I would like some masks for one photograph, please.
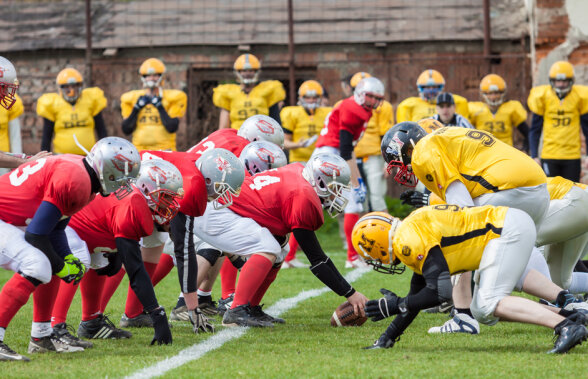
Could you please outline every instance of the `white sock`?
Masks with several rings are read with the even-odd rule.
[[[182,293],[180,293],[178,297],[179,298],[184,298],[184,294]]]
[[[572,272],[572,279],[571,284],[569,290],[572,294],[584,293],[588,292],[588,273],[584,272]]]
[[[5,335],[5,333],[6,329],[2,327],[0,327],[0,342],[3,342]]]
[[[40,338],[49,336],[52,334],[53,330],[50,322],[32,322],[31,336],[35,338]]]
[[[212,291],[205,292],[207,291],[203,291],[199,289],[198,288],[197,293],[200,296],[211,296]]]

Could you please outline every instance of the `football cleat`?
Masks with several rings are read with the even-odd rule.
[[[189,316],[188,309],[186,305],[182,305],[182,306],[177,307],[172,310],[169,317],[170,321],[190,321]]]
[[[297,259],[293,259],[289,261],[284,261],[281,267],[282,269],[295,268],[309,268],[310,266],[302,262]]]
[[[440,334],[456,333],[479,334],[480,330],[479,324],[477,320],[468,315],[464,313],[456,313],[453,318],[449,320],[439,327],[433,327],[428,330],[428,334],[435,334],[442,333]]]
[[[222,322],[222,326],[236,327],[234,326],[251,327],[273,327],[273,322],[263,321],[252,317],[250,312],[250,308],[248,304],[244,304],[227,310],[224,314]]]
[[[54,332],[49,336],[39,338],[31,337],[28,348],[28,353],[32,354],[37,353],[43,353],[47,352],[52,351],[59,353],[66,353],[79,352],[84,351],[84,348],[79,346],[75,346],[71,344],[71,341],[62,335],[60,336]]]
[[[263,305],[256,305],[258,306],[254,306],[250,307],[250,316],[255,319],[262,321],[267,321],[267,322],[283,324],[285,323],[285,320],[281,318],[275,317],[272,316],[266,313],[262,310]]]
[[[80,337],[90,339],[127,339],[132,337],[132,333],[115,327],[111,320],[106,316],[101,314],[97,318],[87,321],[82,321],[79,326],[77,335]]]
[[[584,326],[570,321],[566,319],[555,328],[554,335],[555,339],[554,348],[547,353],[551,354],[556,353],[561,354],[565,353],[577,345],[588,339],[588,329]]]
[[[7,345],[3,342],[0,342],[0,361],[23,361],[27,362],[31,360],[28,357],[18,354]]]
[[[81,347],[85,349],[94,347],[92,342],[83,340],[77,337],[70,333],[70,330],[73,334],[73,327],[65,323],[58,323],[53,328],[54,333],[62,339],[68,342],[71,346],[76,346]]]
[[[450,301],[444,302],[438,306],[432,307],[433,308],[424,309],[423,312],[428,313],[450,313],[453,308],[453,302],[451,299]]]
[[[130,318],[125,315],[127,314],[123,314],[119,323],[119,327],[134,327],[138,328],[143,327],[153,327],[153,322],[151,318],[148,314],[142,313],[136,317]]]
[[[223,316],[227,309],[228,311],[232,305],[232,304],[234,297],[234,293],[230,295],[229,296],[229,297],[222,299],[224,298],[219,299],[218,303],[218,307],[219,315]]]
[[[345,264],[345,268],[365,268],[369,267],[369,265],[359,258],[356,259],[351,261],[350,260],[346,260]]]

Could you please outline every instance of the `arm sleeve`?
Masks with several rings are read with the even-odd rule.
[[[54,122],[51,121],[45,118],[43,118],[43,130],[41,146],[41,150],[47,151],[51,151],[51,142],[53,137],[54,129]]]
[[[280,111],[280,102],[278,102],[270,107],[269,110],[269,116],[272,118],[280,124],[281,124]]]
[[[524,121],[517,126],[517,130],[522,134],[523,138],[523,150],[528,151],[529,149],[529,128],[526,122]],[[585,136],[586,135],[586,131],[584,131]]]
[[[8,124],[9,130],[10,152],[15,153],[22,153],[22,147],[21,128],[19,118],[16,118],[9,121]]]
[[[588,140],[588,113],[587,113],[580,116],[580,122],[582,130],[583,133],[586,139],[587,142]]]
[[[461,207],[471,207],[475,206],[471,195],[464,184],[458,180],[454,180],[448,187],[445,194],[446,204],[453,204],[457,205]]]
[[[328,256],[323,251],[317,238],[315,233],[311,230],[296,228],[293,233],[301,248],[311,263],[311,272],[328,287],[334,292],[341,296],[349,297],[356,292],[353,288],[339,272]]]
[[[352,159],[353,149],[354,151],[353,144],[353,136],[349,131],[341,129],[340,132],[340,153],[342,158],[347,161]]]
[[[67,255],[72,254],[71,248],[70,247],[65,233],[65,229],[70,219],[69,217],[59,221],[52,232],[49,234],[49,238],[53,247],[56,252],[61,258],[65,258]]]
[[[107,136],[107,133],[104,121],[102,114],[102,112],[100,112],[95,116],[94,117],[95,129],[99,140]]]
[[[123,118],[122,126],[122,130],[125,135],[129,135],[133,133],[136,128],[137,117],[139,112],[136,108],[133,107],[131,113],[128,118],[124,119]]]
[[[531,157],[534,158],[538,157],[538,149],[540,137],[542,133],[543,124],[544,122],[543,117],[535,113],[532,113],[531,127],[529,131],[529,148]]]
[[[170,133],[174,133],[177,131],[179,124],[179,118],[171,118],[161,103],[160,103],[157,109],[159,112],[161,119],[162,123],[166,130]]]
[[[121,258],[130,281],[130,285],[143,306],[144,310],[149,312],[159,307],[152,284],[142,260],[139,244],[137,241],[119,237],[115,239],[116,246],[119,254],[121,254]]]

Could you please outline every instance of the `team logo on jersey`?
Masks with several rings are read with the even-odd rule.
[[[339,167],[335,164],[328,162],[323,162],[319,168],[320,172],[327,176],[331,177],[336,176],[340,176],[340,172]]]
[[[275,131],[274,127],[272,124],[265,120],[258,120],[256,124],[257,128],[262,132],[266,134],[271,134],[273,135]]]
[[[117,154],[111,161],[114,167],[119,171],[124,173],[130,170],[130,166],[132,166],[133,162],[130,158],[128,158],[122,154]]]
[[[431,174],[427,174],[426,177],[427,180],[431,182],[435,181],[434,180],[433,176]]]
[[[262,148],[256,151],[256,155],[264,162],[270,164],[274,164],[275,162],[275,158],[272,153],[268,150],[264,148]]]
[[[231,173],[232,171],[232,167],[230,163],[225,159],[221,157],[218,157],[214,160],[217,165],[217,169],[220,171],[226,171],[227,173]]]
[[[401,253],[405,256],[409,256],[411,255],[411,251],[410,247],[406,246],[403,246],[402,249]]]
[[[421,254],[420,253],[417,257],[417,261],[418,259],[419,261],[423,259],[425,257]]]

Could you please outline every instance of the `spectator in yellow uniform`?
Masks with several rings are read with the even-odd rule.
[[[261,66],[259,59],[251,54],[243,54],[237,58],[234,64],[234,72],[240,84],[223,84],[216,87],[213,94],[213,104],[221,109],[219,121],[219,129],[229,128],[238,129],[246,119],[257,114],[268,115],[280,123],[280,111],[285,95],[285,91],[281,82],[274,80],[258,82]]]
[[[37,100],[37,114],[43,118],[43,132],[41,146],[41,150],[52,151],[59,154],[70,154],[85,155],[85,153],[75,142],[74,135],[82,146],[89,151],[97,141],[95,133],[99,139],[105,138],[107,134],[102,112],[108,103],[103,91],[97,87],[83,88],[83,77],[75,68],[66,68],[59,72],[56,81],[59,93],[45,93]]]
[[[404,100],[398,105],[396,117],[396,123],[407,121],[411,121],[415,122],[425,118],[431,118],[436,112],[436,99],[438,94],[442,92],[445,86],[445,79],[438,71],[431,69],[427,69],[420,74],[417,80],[417,88],[419,93],[419,97],[410,97]],[[453,95],[456,107],[456,112],[465,118],[469,118],[467,100],[463,97],[457,95]]]
[[[531,90],[528,100],[528,106],[532,114],[531,128],[529,133],[530,155],[541,165],[548,177],[560,176],[575,182],[579,182],[581,170],[581,148],[580,127],[586,137],[588,134],[588,87],[574,84],[574,70],[572,65],[564,60],[553,63],[549,71],[549,85],[543,85],[535,87]],[[539,148],[542,136],[542,149]]]
[[[519,101],[515,100],[504,101],[507,89],[506,83],[503,78],[495,74],[488,74],[480,81],[480,95],[484,102],[469,102],[469,116],[470,120],[476,129],[487,131],[503,142],[513,146],[513,131],[515,128],[521,133],[524,138],[523,143],[523,150],[528,151],[528,139],[529,129],[526,122],[527,116],[527,112]]]
[[[132,143],[140,150],[176,150],[176,132],[179,126],[179,122],[186,112],[187,96],[183,91],[172,89],[163,89],[163,78],[166,68],[163,62],[156,58],[149,58],[140,65],[139,72],[143,85],[143,89],[126,92],[121,96],[122,130],[127,135],[132,134]]]

